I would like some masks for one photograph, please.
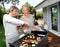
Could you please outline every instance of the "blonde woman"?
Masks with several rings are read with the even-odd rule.
[[[28,7],[25,5],[22,6],[22,10],[23,16],[19,19],[29,23],[30,25],[30,27],[23,26],[22,29],[24,33],[31,33],[33,25],[34,25],[34,20],[33,15],[30,14],[29,11]],[[21,28],[21,27],[20,26],[20,28]]]

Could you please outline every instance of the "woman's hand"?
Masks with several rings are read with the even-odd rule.
[[[28,27],[30,27],[30,24],[27,22],[26,21],[24,25]]]
[[[29,31],[26,29],[24,29],[23,32],[26,33]]]

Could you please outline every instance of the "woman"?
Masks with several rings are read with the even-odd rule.
[[[34,25],[34,20],[33,15],[30,14],[29,11],[28,7],[25,5],[22,6],[22,10],[23,16],[19,19],[29,23],[30,25],[30,27],[23,26],[22,28],[20,26],[20,30],[21,28],[25,34],[26,33],[31,33],[33,25]]]

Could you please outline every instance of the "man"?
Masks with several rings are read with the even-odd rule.
[[[13,43],[15,41],[19,39],[18,33],[17,26],[24,25],[25,25],[29,27],[29,23],[19,20],[15,18],[13,18],[17,15],[18,9],[18,8],[14,6],[11,6],[10,11],[9,9],[9,14],[5,14],[3,17],[3,23],[5,31],[6,43],[7,47],[11,47],[9,45],[9,43]]]

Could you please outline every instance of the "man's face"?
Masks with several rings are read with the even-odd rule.
[[[17,8],[16,10],[15,8],[12,12],[13,16],[17,16],[18,12]]]

